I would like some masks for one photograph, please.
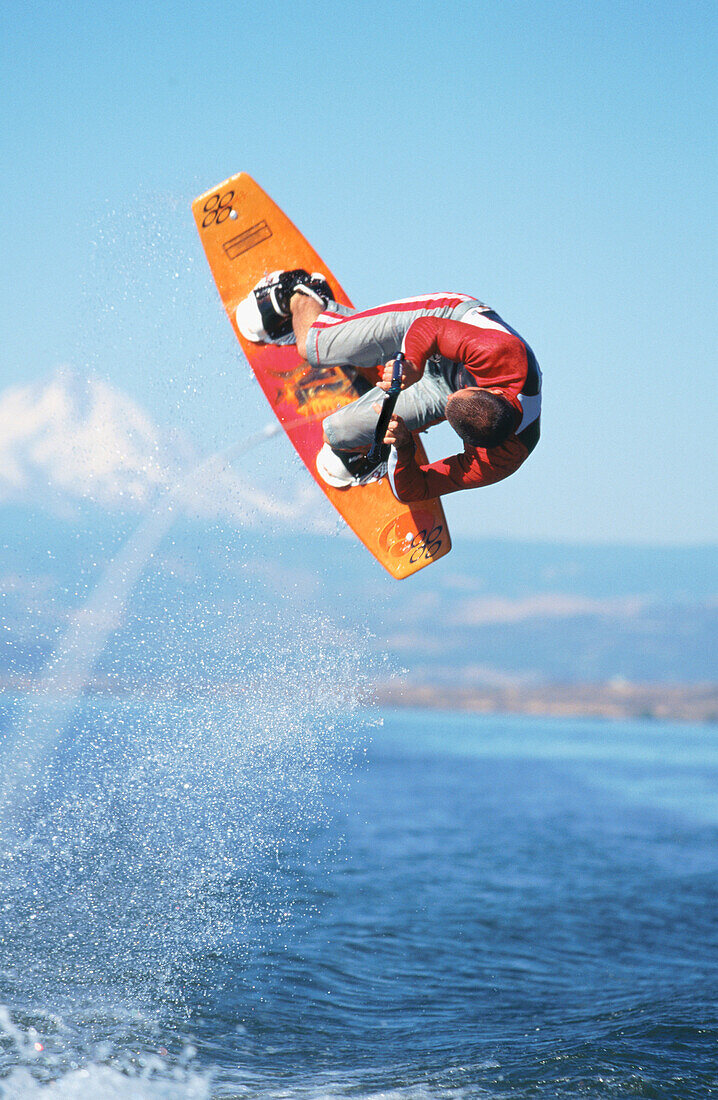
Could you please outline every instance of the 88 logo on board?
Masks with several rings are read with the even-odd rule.
[[[203,209],[205,215],[202,221],[202,227],[207,228],[213,224],[221,224],[233,214],[232,205],[232,201],[234,197],[234,191],[230,190],[223,194],[217,193],[213,194],[205,203]]]

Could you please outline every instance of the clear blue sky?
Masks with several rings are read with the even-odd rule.
[[[716,541],[716,223],[715,206],[716,6],[711,3],[345,3],[110,4],[102,2],[5,4],[2,15],[0,136],[4,247],[0,382],[40,378],[62,362],[99,371],[146,406],[162,425],[177,425],[207,452],[267,423],[268,411],[241,363],[203,261],[188,207],[193,196],[238,170],[248,170],[294,219],[360,305],[439,288],[475,293],[489,302],[533,344],[545,371],[543,442],[521,472],[501,486],[456,497],[448,503],[454,532],[670,543]],[[270,446],[278,477],[292,456],[279,440]]]

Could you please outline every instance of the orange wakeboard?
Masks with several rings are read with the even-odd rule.
[[[318,476],[314,462],[323,442],[322,422],[325,417],[361,395],[355,384],[356,375],[351,367],[316,369],[300,358],[294,345],[255,344],[241,337],[235,321],[235,308],[263,276],[274,270],[299,268],[324,273],[339,303],[352,305],[330,271],[285,214],[246,173],[240,173],[197,198],[191,206],[209,265],[237,339],[267,399],[309,472],[352,530],[392,576],[403,579],[450,552],[451,542],[442,506],[436,499],[406,505],[395,499],[387,478],[341,490],[328,485]],[[421,444],[417,439],[417,456],[422,463],[427,460]]]

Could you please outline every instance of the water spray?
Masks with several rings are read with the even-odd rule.
[[[69,625],[55,647],[34,687],[31,699],[20,708],[14,741],[5,748],[0,776],[0,818],[11,813],[22,791],[27,793],[41,761],[60,743],[79,696],[85,687],[110,635],[120,624],[126,605],[147,564],[174,523],[178,496],[188,490],[203,484],[212,474],[221,472],[235,459],[251,451],[280,432],[281,424],[273,422],[248,438],[219,451],[203,461],[166,492],[149,515],[145,517],[109,564],[86,603],[71,615]]]

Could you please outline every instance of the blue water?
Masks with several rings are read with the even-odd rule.
[[[4,825],[0,921],[0,1095],[13,1098],[378,1097],[430,1100],[434,1097],[706,1097],[718,1093],[718,728],[409,712],[349,712],[343,699],[307,698],[291,705],[267,682],[246,699],[87,700],[27,802]]]

